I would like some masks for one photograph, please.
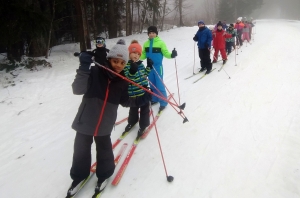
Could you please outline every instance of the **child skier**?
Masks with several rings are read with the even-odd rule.
[[[158,37],[158,32],[156,27],[151,25],[148,29],[148,34],[149,38],[143,45],[143,49],[142,54],[140,58],[142,60],[149,58],[153,61],[153,69],[150,73],[149,75],[149,79],[152,84],[150,84],[150,87],[153,92],[158,95],[163,96],[161,97],[167,98],[166,90],[165,89],[164,85],[161,81],[163,78],[163,64],[162,66],[163,57],[168,58],[175,58],[177,55],[177,51],[174,49],[171,54],[167,48],[165,42]],[[167,105],[167,102],[153,95],[152,100],[152,104],[154,104],[158,102],[160,103],[159,111],[160,111],[164,110]],[[156,88],[153,87],[154,84]],[[157,88],[158,90],[155,89]]]
[[[235,36],[232,36],[232,38],[227,38],[226,41],[226,50],[228,56],[231,53],[232,49],[232,47],[235,47]],[[232,24],[231,23],[229,27],[226,31],[226,33],[233,35],[237,34],[236,33],[236,31],[234,29],[234,25]]]
[[[206,70],[206,74],[208,74],[210,73],[212,69],[212,65],[210,56],[210,52],[212,41],[212,30],[208,29],[205,25],[204,21],[199,21],[198,24],[199,29],[193,38],[194,41],[197,42],[198,48],[198,52],[200,60],[200,64],[201,68],[199,72],[202,72]]]
[[[109,51],[106,47],[105,40],[105,38],[101,37],[97,37],[95,40],[96,47],[97,48],[92,51],[94,53],[95,61],[102,65],[106,64],[105,63],[107,54]]]
[[[142,61],[139,60],[142,53],[142,48],[138,41],[133,40],[128,48],[129,52],[129,57],[130,59],[128,63],[125,67],[124,70],[126,77],[140,85],[146,88],[148,87],[148,83],[147,78],[152,68],[153,63],[151,59],[147,58],[147,68],[143,65]],[[138,121],[140,126],[137,137],[141,137],[146,128],[150,125],[149,103],[139,107],[130,107],[128,120],[128,124],[125,128],[125,132],[128,132]],[[144,95],[145,91],[137,86],[130,84],[128,89],[128,93],[130,97],[135,97]],[[140,117],[139,114],[139,108],[140,110]]]
[[[74,196],[80,187],[89,176],[91,163],[91,146],[94,139],[97,151],[96,158],[97,162],[96,173],[98,180],[95,190],[95,194],[101,192],[105,187],[107,179],[113,174],[115,167],[111,141],[110,136],[113,127],[117,116],[118,105],[126,106],[142,106],[151,100],[151,95],[147,92],[142,96],[134,98],[128,96],[128,83],[117,76],[101,67],[97,66],[91,67],[93,53],[89,52],[82,52],[79,56],[80,65],[76,76],[72,85],[73,93],[77,95],[84,95],[78,110],[77,114],[73,122],[72,127],[76,132],[74,144],[74,149],[72,166],[70,170],[70,175],[73,181],[67,193],[67,198]],[[127,63],[129,54],[124,40],[120,39],[107,55],[108,61],[105,62],[104,66],[124,76],[123,69]]]
[[[242,46],[243,45],[242,36],[244,25],[242,22],[242,17],[239,17],[237,20],[237,21],[234,26],[234,29],[238,30],[237,31],[237,41],[236,45]]]
[[[227,60],[227,57],[225,49],[225,39],[234,37],[236,35],[234,34],[227,34],[222,28],[222,23],[218,23],[217,26],[218,27],[217,31],[214,31],[213,34],[213,44],[215,51],[214,56],[213,63],[216,63],[218,58],[219,50],[220,52],[223,60],[223,64],[225,64]]]
[[[244,25],[243,32],[243,38],[242,36],[243,43],[246,39],[247,40],[249,44],[250,40],[249,34],[250,30],[250,26],[246,20]]]

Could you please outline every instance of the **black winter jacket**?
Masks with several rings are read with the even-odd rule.
[[[86,135],[97,136],[103,136],[108,135],[111,133],[117,117],[117,111],[119,104],[126,107],[133,106],[141,106],[150,100],[143,99],[139,101],[139,97],[133,98],[128,96],[128,82],[117,76],[113,76],[104,69],[98,66],[93,66],[89,72],[83,71],[78,69],[75,79],[72,85],[73,93],[77,95],[84,95],[76,116],[71,127],[78,132]],[[124,76],[123,72],[119,73]]]

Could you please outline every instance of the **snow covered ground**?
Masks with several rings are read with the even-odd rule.
[[[198,77],[183,79],[192,74],[194,63],[194,43],[192,39],[198,27],[184,27],[158,33],[171,51],[175,47],[179,55],[176,60],[179,78],[180,102],[186,102],[185,114],[190,121],[182,125],[182,118],[169,106],[162,115],[157,124],[168,173],[176,179],[171,183],[167,182],[154,129],[139,145],[118,186],[108,185],[101,197],[144,198],[273,198],[300,198],[300,65],[299,61],[300,31],[300,21],[261,20],[256,23],[253,45],[244,45],[239,51],[237,57],[232,52],[225,67],[226,72],[216,70],[195,84],[191,83]],[[74,52],[79,50],[78,44],[55,46],[49,59],[54,68],[37,68],[41,71],[14,71],[15,79],[10,73],[1,72],[0,103],[0,198],[38,198],[42,197],[57,198],[64,197],[71,182],[69,171],[72,161],[73,143],[75,132],[70,128],[82,97],[72,94],[71,86],[78,66],[78,59],[73,56]],[[164,59],[165,83],[178,100],[175,63],[174,59]],[[91,198],[96,181],[94,176],[76,198]],[[148,38],[146,34],[124,37],[128,45],[133,38],[142,43]],[[118,138],[127,123],[115,127],[112,133],[112,141]],[[135,137],[138,127],[123,141],[130,145]],[[117,121],[126,116],[129,110],[120,107]],[[109,39],[107,44],[110,49],[118,39]],[[200,64],[196,50],[195,72]],[[212,67],[219,69],[221,65],[220,61]],[[115,171],[117,171],[126,154],[125,153]],[[15,86],[8,85],[13,79]],[[154,111],[158,111],[158,106],[154,106]]]

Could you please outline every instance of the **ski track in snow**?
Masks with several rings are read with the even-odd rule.
[[[181,102],[186,102],[185,114],[190,121],[182,125],[182,119],[169,105],[158,120],[157,126],[168,172],[175,180],[171,183],[167,182],[165,176],[154,127],[146,139],[139,144],[119,184],[115,187],[109,184],[101,197],[144,198],[155,197],[206,198],[300,198],[300,177],[300,69],[298,60],[300,41],[300,21],[261,20],[256,23],[254,38],[251,45],[245,43],[236,56],[236,67],[234,52],[229,57],[223,71],[217,71],[221,66],[221,62],[214,64],[216,70],[193,85],[193,83],[200,75],[184,80],[200,67],[198,52],[192,39],[198,27],[184,27],[158,33],[165,42],[170,52],[174,47],[178,51],[177,64]],[[3,87],[8,83],[1,77],[10,75],[1,71],[0,104],[1,119],[0,146],[1,153],[0,164],[0,197],[20,197],[31,198],[44,197],[55,198],[64,197],[71,182],[69,171],[72,162],[73,144],[75,133],[70,127],[83,96],[74,96],[71,88],[79,60],[72,55],[79,50],[78,44],[69,44],[54,47],[49,58],[53,68],[37,68],[41,71],[21,71],[15,79],[16,86]],[[178,101],[175,63],[174,59],[164,59],[164,82]],[[96,180],[95,175],[76,197],[81,198],[92,197]],[[125,157],[137,133],[138,125],[133,130],[120,145],[127,142],[128,147],[116,169],[116,173]],[[142,44],[147,38],[146,33],[123,38],[128,45],[133,38]],[[115,127],[111,137],[113,142],[119,137],[127,122]],[[128,109],[119,107],[117,121],[128,115]],[[107,40],[107,45],[110,49],[119,38]],[[95,144],[91,152],[95,159]],[[157,113],[159,104],[152,108]],[[283,31],[275,31],[280,27]],[[225,70],[231,78],[229,80]],[[120,146],[114,151],[117,153]]]

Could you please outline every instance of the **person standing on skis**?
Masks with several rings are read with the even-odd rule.
[[[234,34],[227,34],[222,28],[222,23],[218,23],[217,26],[218,27],[217,31],[214,31],[213,34],[213,46],[215,50],[214,56],[213,63],[216,63],[218,58],[219,50],[220,52],[223,60],[223,64],[225,64],[227,60],[227,57],[225,49],[225,39],[234,37],[236,35]]]
[[[207,69],[206,74],[209,74],[210,73],[212,69],[212,65],[210,56],[210,52],[212,40],[212,34],[211,30],[206,27],[204,21],[199,21],[198,24],[199,29],[193,38],[194,41],[199,42],[197,43],[198,47],[198,52],[200,60],[200,65],[201,67],[200,72],[206,71]]]
[[[164,84],[162,81],[163,79],[163,64],[162,66],[163,57],[168,58],[174,58],[177,56],[177,52],[174,48],[171,53],[168,50],[164,41],[159,37],[158,36],[158,31],[156,26],[150,26],[148,29],[148,40],[143,44],[143,48],[141,57],[140,58],[141,60],[145,60],[146,58],[150,58],[153,62],[153,68],[150,73],[148,77],[150,82],[150,87],[153,92],[158,95],[167,99],[167,95]],[[160,103],[159,111],[160,111],[164,110],[167,105],[167,102],[153,95],[151,104],[154,104],[158,102]]]
[[[130,59],[124,69],[125,76],[129,79],[143,87],[148,88],[148,83],[147,78],[153,66],[153,61],[149,58],[147,58],[147,67],[144,66],[143,61],[139,60],[142,53],[142,48],[140,44],[139,44],[137,40],[133,40],[128,48],[129,52],[129,57]],[[138,122],[140,127],[138,131],[137,138],[141,137],[145,131],[146,127],[148,127],[150,123],[150,114],[149,103],[148,103],[140,107],[130,107],[128,119],[128,123],[125,129],[124,133],[129,132],[134,125]],[[137,86],[130,84],[128,88],[128,93],[130,97],[135,97],[144,95],[145,91]]]
[[[236,45],[241,46],[243,45],[242,37],[244,25],[242,21],[242,17],[240,17],[236,20],[238,21],[235,23],[234,29],[238,30],[237,31],[237,41]]]
[[[68,190],[66,198],[72,197],[76,194],[80,187],[90,176],[91,158],[91,148],[93,141],[95,141],[97,154],[96,155],[97,164],[96,167],[96,173],[98,180],[95,189],[95,193],[102,191],[107,183],[107,179],[113,174],[115,167],[110,135],[115,123],[117,116],[117,111],[119,104],[126,107],[135,106],[141,106],[148,103],[151,99],[151,95],[147,92],[143,95],[138,97],[132,98],[128,96],[128,82],[124,80],[120,77],[99,66],[90,67],[93,62],[92,57],[96,55],[91,52],[80,52],[79,57],[80,65],[72,85],[74,95],[83,95],[82,101],[78,109],[78,111],[72,124],[72,128],[76,131],[74,146],[73,159],[72,166],[70,170],[70,175],[73,180]],[[107,55],[108,60],[104,60],[104,66],[125,77],[123,70],[128,60],[129,54],[124,40],[120,39]]]

